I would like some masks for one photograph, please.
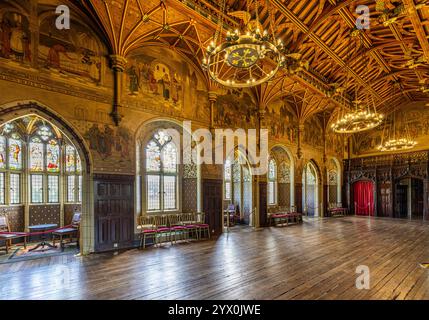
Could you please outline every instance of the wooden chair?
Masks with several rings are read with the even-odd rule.
[[[228,205],[227,209],[224,210],[224,218],[225,216],[228,222],[229,219],[229,226],[234,226],[235,222],[236,210],[237,212],[235,204],[232,204],[232,203]]]
[[[152,237],[154,245],[156,245],[156,236],[157,232],[155,222],[155,220],[153,216],[148,216],[144,215],[146,216],[141,216],[139,220],[139,224],[137,228],[140,229],[140,244],[139,248],[145,248],[146,242],[146,237]]]
[[[202,232],[207,233],[207,238],[210,239],[210,228],[209,224],[205,223],[205,213],[201,212],[200,212],[195,215],[197,215],[197,219],[196,223],[198,234],[198,239],[201,239]]]
[[[27,234],[22,232],[15,232],[11,233],[10,228],[9,222],[7,217],[6,215],[4,216],[0,216],[0,241],[4,241],[5,243],[5,248],[6,254],[9,253],[9,248],[12,244],[12,240],[22,238],[24,239],[24,249],[26,249],[27,238]]]
[[[61,251],[64,251],[64,247],[65,243],[64,244],[63,240],[69,238],[69,243],[72,243],[74,237],[76,240],[77,246],[79,249],[80,227],[81,218],[81,214],[80,212],[76,212],[73,216],[71,224],[71,226],[67,228],[60,229],[56,231],[52,232],[52,238],[54,247],[55,245],[56,237],[58,237],[60,241],[60,245]]]
[[[162,241],[162,237],[165,236],[167,239],[167,241],[171,241],[171,230],[169,226],[168,216],[166,215],[157,215],[155,216],[155,220],[156,232],[157,230],[156,236],[160,238],[157,242],[159,245]]]
[[[181,236],[181,240],[185,240],[187,235],[187,231],[186,227],[182,224],[182,216],[178,214],[171,214],[167,216],[169,217],[168,218],[170,230],[171,243],[176,242],[177,242],[178,235]]]

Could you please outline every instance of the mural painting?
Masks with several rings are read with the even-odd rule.
[[[19,62],[28,63],[32,61],[31,42],[31,38],[29,28],[29,23],[27,18],[19,13],[6,12],[2,15],[0,15],[0,57],[14,60]]]
[[[55,26],[55,17],[51,17],[44,20],[40,27],[39,60],[40,65],[44,68],[64,74],[69,75],[75,75],[91,81],[96,84],[100,84],[102,75],[102,61],[101,57],[103,53],[98,42],[95,37],[88,33],[88,29],[77,22],[73,22],[73,27],[75,32],[69,32],[66,30],[58,30]]]
[[[132,158],[133,150],[132,135],[128,129],[124,127],[116,127],[105,124],[104,125],[93,123],[87,130],[84,136],[88,142],[89,148],[93,151],[94,163],[98,166],[104,165],[109,168],[119,169],[117,167],[129,169],[132,168]]]
[[[306,121],[304,125],[304,128],[303,143],[316,147],[322,148],[324,147],[323,130],[319,120],[317,118],[313,117],[312,118]]]
[[[256,121],[257,109],[250,96],[242,90],[230,89],[225,92],[225,94],[218,96],[215,118],[215,124],[224,128],[256,128]]]
[[[296,119],[292,113],[288,108],[285,101],[279,101],[271,106],[267,107],[265,111],[265,115],[266,119],[269,124],[270,136],[271,139],[284,140],[285,138],[287,142],[291,143],[295,143],[297,138],[297,131],[298,127]]]

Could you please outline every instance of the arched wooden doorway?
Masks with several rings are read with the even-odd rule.
[[[353,183],[353,205],[354,211],[356,215],[367,216],[374,216],[375,209],[374,200],[374,183],[369,180],[360,180]]]
[[[423,220],[424,214],[423,184],[423,180],[418,178],[410,177],[404,177],[395,181],[394,206],[394,217],[397,218],[409,219],[418,220]]]

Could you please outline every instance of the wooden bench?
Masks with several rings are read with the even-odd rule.
[[[283,212],[276,212],[278,213],[271,214],[270,217],[270,225],[279,226],[289,225],[289,223],[301,223],[302,221],[302,214],[301,214],[297,212],[289,212],[291,213]]]

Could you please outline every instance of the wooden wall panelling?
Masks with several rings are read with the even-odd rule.
[[[259,217],[260,225],[261,227],[268,226],[267,211],[267,183],[265,182],[259,182]]]

